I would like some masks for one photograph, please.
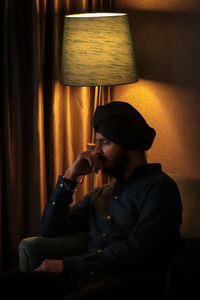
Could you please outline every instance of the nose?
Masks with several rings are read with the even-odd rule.
[[[102,151],[101,144],[97,141],[95,145],[94,152],[94,154],[98,154],[96,155],[101,154],[102,154]]]

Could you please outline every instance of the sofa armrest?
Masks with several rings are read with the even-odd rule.
[[[20,271],[32,271],[41,264],[43,260],[48,259],[61,259],[68,256],[81,254],[87,250],[87,244],[89,237],[88,233],[80,233],[76,234],[72,234],[65,236],[54,238],[50,238],[38,236],[25,238],[20,241],[19,246],[19,267]]]

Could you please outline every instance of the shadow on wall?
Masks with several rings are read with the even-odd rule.
[[[191,83],[197,86],[200,82],[200,51],[199,53],[200,43],[199,35],[200,29],[200,13],[174,13],[134,11],[129,11],[128,14],[132,33],[135,52],[139,75],[139,77],[156,81],[160,81],[183,84],[186,83]]]

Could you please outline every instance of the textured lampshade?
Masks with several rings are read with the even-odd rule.
[[[133,47],[127,14],[123,13],[93,13],[88,14],[82,14],[66,15],[64,22],[62,57],[61,74],[61,82],[63,85],[76,86],[89,86],[112,85],[126,84],[138,81]]]

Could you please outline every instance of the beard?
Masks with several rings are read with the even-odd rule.
[[[106,175],[110,177],[114,177],[115,179],[120,180],[129,163],[129,158],[128,154],[126,150],[122,148],[120,148],[117,152],[113,153],[112,157],[108,158],[104,156],[99,158],[102,160],[103,166],[102,172]]]

